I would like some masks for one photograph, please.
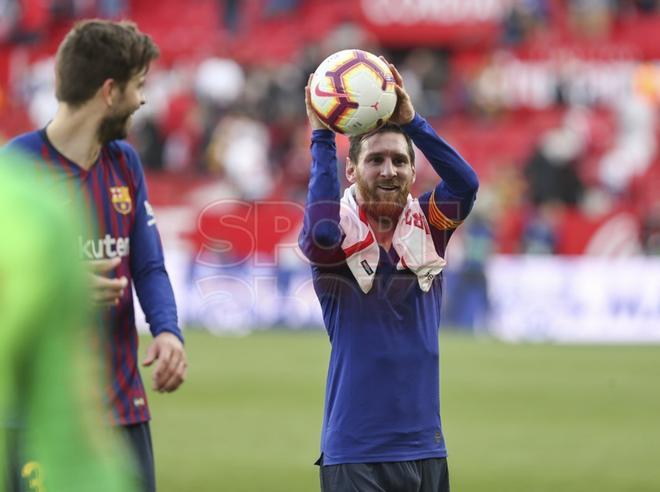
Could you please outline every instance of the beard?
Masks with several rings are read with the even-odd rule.
[[[125,139],[128,135],[128,121],[134,111],[126,111],[118,114],[105,117],[101,122],[97,132],[97,136],[101,144],[104,145],[114,140]]]
[[[398,181],[376,182],[370,187],[358,173],[356,182],[360,195],[363,200],[362,207],[369,216],[379,221],[391,221],[391,223],[396,223],[406,205],[410,189],[411,183],[407,182],[402,183]],[[398,186],[397,190],[390,192],[386,192],[378,188],[379,185],[384,186]]]

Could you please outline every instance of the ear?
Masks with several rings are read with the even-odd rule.
[[[353,163],[349,156],[346,159],[345,176],[348,182],[351,184],[355,183],[357,179],[356,172],[357,174],[357,164]]]
[[[101,95],[104,102],[108,107],[112,107],[114,103],[118,89],[116,82],[112,79],[106,79],[103,83],[100,89]]]
[[[414,163],[411,163],[412,173],[412,179],[411,184],[414,184],[416,179],[416,168]]]

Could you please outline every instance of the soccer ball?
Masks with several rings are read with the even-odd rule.
[[[377,56],[365,51],[352,49],[337,52],[331,55],[322,62],[314,73],[310,84],[311,106],[322,121],[330,128],[337,132],[351,136],[365,133],[375,129],[385,123],[393,113],[397,100],[394,78],[387,64]]]

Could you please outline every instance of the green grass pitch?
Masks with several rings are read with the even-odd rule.
[[[448,333],[441,337],[442,417],[448,448],[452,490],[460,492],[623,491],[660,491],[660,346],[586,346],[512,345]],[[202,492],[305,492],[318,490],[318,472],[313,463],[317,457],[329,345],[323,332],[269,331],[242,337],[217,337],[199,332],[187,331],[187,349],[190,361],[188,381],[174,394],[150,394],[159,492]],[[150,377],[149,370],[142,372],[146,383]],[[142,350],[149,340],[142,338]]]

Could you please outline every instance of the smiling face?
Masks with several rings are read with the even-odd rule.
[[[101,121],[98,131],[98,138],[101,143],[105,144],[113,140],[122,139],[127,137],[132,115],[136,111],[145,103],[144,92],[143,92],[147,69],[131,77],[123,89],[117,85],[113,90],[116,90],[115,99],[116,103],[108,109],[108,113]]]
[[[350,183],[357,183],[358,193],[357,199],[360,206],[364,208],[367,214],[376,220],[389,219],[396,221],[406,204],[410,188],[415,179],[415,168],[409,153],[409,147],[403,134],[394,132],[375,133],[363,139],[356,163],[349,159],[346,168],[346,177]]]

